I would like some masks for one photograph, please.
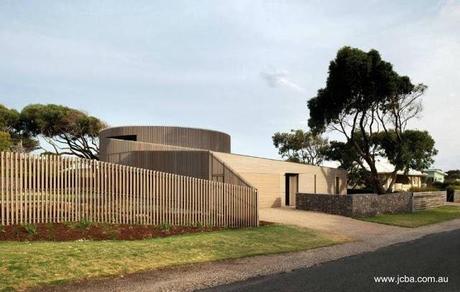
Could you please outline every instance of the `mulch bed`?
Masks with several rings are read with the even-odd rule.
[[[45,224],[21,225],[16,225],[0,226],[0,241],[71,241],[83,239],[84,240],[137,240],[151,238],[164,237],[182,234],[216,231],[225,229],[221,227],[182,226],[168,226],[136,225],[94,224],[68,223],[47,223]]]

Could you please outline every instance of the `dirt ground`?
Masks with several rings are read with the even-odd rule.
[[[32,224],[0,226],[0,241],[35,241],[39,240],[44,241],[72,241],[81,239],[88,240],[135,240],[151,238],[171,236],[180,234],[215,231],[224,229],[220,227],[190,226],[175,226],[163,225],[159,226],[147,225],[121,225],[105,224],[83,223],[47,223],[45,224]]]

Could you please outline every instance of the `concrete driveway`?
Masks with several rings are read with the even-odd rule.
[[[294,208],[283,207],[285,208],[264,208],[259,211],[260,220],[265,221],[299,226],[309,228],[339,235],[344,235],[347,237],[357,240],[368,240],[371,238],[380,237],[389,234],[401,233],[405,228],[366,222],[347,217],[316,212],[292,209]]]

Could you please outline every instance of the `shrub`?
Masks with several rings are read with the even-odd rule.
[[[355,189],[347,189],[347,194],[370,194],[374,193],[374,190],[372,188],[368,188],[366,187],[367,188]]]
[[[22,226],[29,235],[33,235],[37,234],[37,229],[36,225],[32,224],[23,224]]]
[[[82,218],[75,226],[80,229],[87,229],[92,225],[93,225],[92,221],[90,221],[90,220],[86,218]]]
[[[428,187],[412,187],[408,190],[411,192],[425,192],[440,191],[440,189],[433,186],[431,187],[426,186]]]
[[[161,223],[163,224],[159,225],[159,229],[163,231],[170,231],[172,227],[169,223]]]
[[[446,189],[459,190],[460,190],[460,185],[458,184],[451,184],[447,186]]]
[[[200,228],[201,229],[205,227],[205,225],[203,223],[199,222],[198,222],[194,224],[194,227]]]

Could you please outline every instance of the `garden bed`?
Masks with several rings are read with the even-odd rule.
[[[204,232],[217,231],[225,228],[219,227],[195,226],[178,226],[162,225],[158,226],[150,225],[126,225],[100,224],[85,222],[78,222],[76,223],[52,223],[16,225],[0,226],[0,241],[63,241],[86,240],[135,240],[151,238],[164,237],[182,234]]]

